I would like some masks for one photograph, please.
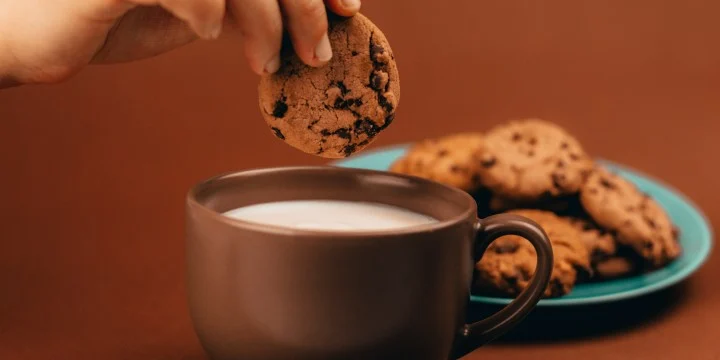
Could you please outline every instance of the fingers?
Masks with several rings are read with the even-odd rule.
[[[276,72],[280,66],[280,55],[283,27],[283,15],[285,15],[285,23],[296,53],[303,62],[311,66],[321,66],[331,59],[332,51],[327,32],[328,24],[326,8],[339,16],[351,16],[358,12],[361,4],[361,0],[227,0],[232,15],[243,36],[246,57],[252,70],[259,74]],[[160,6],[179,19],[187,23],[190,29],[200,37],[208,39],[217,38],[221,32],[226,8],[226,0],[107,0],[120,1],[115,9],[119,12],[127,11],[131,6]],[[114,14],[107,14],[110,19]]]
[[[222,30],[223,19],[225,15],[225,0],[126,0],[128,3],[148,6],[157,5],[161,6],[178,18],[187,22],[191,29],[199,36],[206,39],[214,39],[218,37]]]
[[[309,66],[321,66],[331,59],[332,55],[332,51],[327,32],[328,27],[327,16],[323,0],[281,0],[281,4],[286,17],[288,29],[295,51],[300,59]]]
[[[95,54],[90,63],[111,63],[124,62],[142,59],[158,55],[194,41],[198,37],[188,26],[187,22],[179,19],[160,6],[144,7],[136,7],[128,12],[114,24],[108,33],[103,45]]]
[[[280,53],[283,29],[281,12],[277,1],[261,0],[230,0],[230,9],[243,37],[245,55],[252,70],[258,74],[273,73],[280,67]]]
[[[361,4],[361,0],[325,0],[326,6],[334,13],[341,16],[352,16],[356,14],[360,10]]]

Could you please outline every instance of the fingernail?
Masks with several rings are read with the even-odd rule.
[[[360,0],[342,0],[341,3],[343,7],[347,10],[352,11],[356,11],[360,9],[361,4]]]
[[[280,59],[279,55],[276,55],[272,58],[265,64],[264,71],[271,74],[276,72],[279,69],[280,65]]]
[[[321,62],[325,62],[329,61],[332,57],[332,51],[328,35],[329,34],[325,33],[318,44],[315,49],[315,58]]]

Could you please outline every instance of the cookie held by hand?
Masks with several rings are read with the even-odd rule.
[[[324,66],[316,68],[305,65],[289,47],[284,49],[279,72],[262,76],[259,86],[259,101],[262,115],[276,137],[304,152],[327,158],[341,158],[346,157],[364,148],[393,121],[400,97],[399,76],[393,53],[385,36],[371,21],[361,14],[348,18],[333,16],[329,19],[329,35],[334,57]]]

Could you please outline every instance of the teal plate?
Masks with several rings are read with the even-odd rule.
[[[712,246],[712,230],[710,224],[699,208],[683,195],[669,186],[629,168],[604,160],[597,160],[633,183],[656,199],[668,213],[681,232],[680,241],[683,251],[681,256],[664,268],[648,273],[631,277],[601,282],[579,284],[568,294],[560,298],[544,299],[539,302],[538,306],[555,306],[582,305],[611,302],[640,296],[666,288],[681,281],[691,275],[708,259]],[[394,161],[405,153],[408,144],[367,152],[333,163],[334,166],[379,170],[387,170]],[[471,296],[471,302],[499,304],[508,304],[512,299],[496,297]]]

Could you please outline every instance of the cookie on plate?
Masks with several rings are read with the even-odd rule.
[[[602,227],[615,234],[618,242],[631,248],[653,267],[663,266],[680,255],[681,249],[677,239],[677,231],[664,209],[648,195],[637,189],[635,185],[602,167],[597,167],[589,177],[580,194],[580,201],[592,219]]]
[[[633,258],[622,256],[613,256],[596,263],[593,267],[594,272],[593,274],[596,280],[607,280],[627,276],[636,273],[639,268],[638,264],[631,259]]]
[[[558,215],[569,216],[578,216],[584,213],[579,201],[579,198],[577,194],[551,197],[534,200],[527,200],[511,199],[496,195],[492,195],[489,201],[489,208],[494,212],[502,212],[515,209],[534,209],[551,211]]]
[[[481,167],[481,182],[497,195],[509,199],[528,201],[577,193],[581,187],[593,166],[593,162],[576,139],[560,127],[552,123],[538,119],[514,120],[498,126],[486,133],[485,149],[480,159]]]
[[[530,243],[522,237],[511,235],[500,238],[491,243],[481,260],[476,265],[476,272],[475,289],[481,293],[497,294],[507,296],[516,296],[527,286],[535,270],[536,264],[536,252]],[[588,276],[591,271],[588,252],[581,241],[579,231],[567,221],[548,211],[522,209],[507,212],[530,218],[543,227],[549,238],[553,248],[554,262],[550,282],[544,293],[544,297],[556,297],[564,295],[570,292],[576,282]]]
[[[274,134],[288,144],[307,153],[328,158],[343,158],[364,148],[393,121],[400,98],[399,75],[393,53],[384,34],[365,16],[358,14],[349,18],[331,17],[329,23],[329,36],[334,55],[326,66],[315,68],[305,65],[294,53],[291,46],[284,46],[281,66],[278,72],[262,76],[259,86],[259,102],[262,115]]]
[[[390,168],[391,172],[407,174],[425,178],[458,188],[467,192],[472,192],[478,189],[479,183],[478,171],[479,165],[475,154],[481,150],[484,142],[482,133],[460,133],[422,141],[411,147],[405,155],[393,163]]]
[[[618,250],[615,238],[609,232],[605,231],[598,227],[590,221],[582,218],[572,217],[564,217],[571,225],[577,229],[580,235],[580,239],[587,249],[590,257],[591,264],[597,264],[608,258],[615,256]]]

